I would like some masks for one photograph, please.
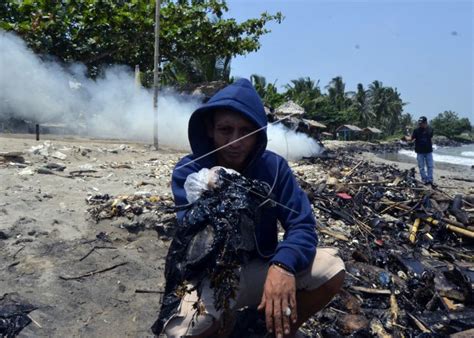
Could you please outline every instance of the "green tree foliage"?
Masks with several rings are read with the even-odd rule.
[[[284,96],[277,91],[276,83],[267,83],[266,78],[257,74],[253,74],[250,78],[251,82],[262,99],[263,103],[267,106],[271,108],[275,108],[283,103],[285,100]]]
[[[37,0],[26,0],[22,1],[8,0],[0,2],[0,28],[18,33],[36,53],[54,56],[65,62],[82,62],[87,66],[91,75],[97,75],[100,66],[111,64],[125,64],[133,67],[138,63],[145,72],[153,69],[154,41],[154,22],[155,0],[100,0],[65,0],[59,1]],[[204,57],[210,55],[217,59],[224,59],[253,52],[260,48],[259,38],[270,31],[264,26],[272,20],[280,23],[283,17],[280,12],[273,15],[264,12],[260,17],[239,23],[234,19],[224,19],[223,15],[228,9],[225,0],[164,0],[160,11],[160,56],[163,63],[176,62],[178,69],[185,61],[202,62]]]
[[[359,83],[357,86],[357,90],[353,97],[352,102],[351,110],[354,112],[356,124],[362,127],[366,127],[370,126],[370,122],[374,119],[375,115],[373,111],[370,109],[370,105],[368,97],[367,92],[364,88],[363,84]]]
[[[310,78],[306,77],[293,80],[292,79],[290,84],[285,85],[286,93],[285,91],[284,95],[287,100],[292,100],[299,105],[304,108],[308,116],[308,117],[315,118],[320,117],[319,110],[324,107],[327,103],[321,99],[322,97],[321,91],[319,85],[319,81],[316,82]]]
[[[370,104],[370,110],[375,119],[368,121],[376,126],[374,127],[382,128],[389,136],[401,130],[400,120],[403,112],[403,106],[407,104],[402,101],[400,94],[397,90],[390,87],[384,87],[381,81],[373,81],[369,86],[368,93],[368,97]]]
[[[406,120],[403,120],[403,108],[405,104],[397,90],[390,87],[384,87],[381,81],[373,81],[365,91],[363,84],[358,84],[356,92],[346,91],[345,84],[341,76],[337,76],[331,80],[325,88],[328,93],[322,93],[319,87],[319,83],[309,78],[301,78],[293,80],[286,87],[285,98],[290,99],[301,105],[305,110],[308,118],[314,119],[327,125],[330,131],[334,131],[339,126],[343,124],[352,124],[362,127],[372,126],[382,129],[390,135],[403,130]]]
[[[401,131],[403,134],[407,134],[410,135],[411,133],[410,131],[414,128],[415,124],[415,122],[411,114],[409,113],[403,113],[400,119],[400,125]]]
[[[351,101],[350,96],[352,96],[352,93],[345,93],[345,84],[341,76],[336,76],[338,77],[333,78],[330,82],[326,87],[328,91],[328,97],[331,104],[337,110],[341,112],[347,109],[351,105]]]
[[[190,57],[184,57],[165,64],[162,73],[161,80],[163,84],[172,86],[177,85],[182,85],[190,83],[200,83],[218,81],[218,80],[228,82],[230,81],[230,72],[231,56],[219,57],[212,55],[206,55],[208,56]]]
[[[431,121],[431,125],[434,130],[436,134],[443,135],[449,138],[456,136],[464,132],[472,130],[472,126],[468,118],[459,118],[456,112],[450,111],[445,111],[439,114]]]

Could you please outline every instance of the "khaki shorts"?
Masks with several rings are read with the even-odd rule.
[[[163,333],[168,337],[178,337],[198,335],[212,326],[216,320],[220,320],[222,312],[215,309],[214,304],[213,290],[209,288],[209,280],[204,280],[201,293],[201,301],[205,308],[205,313],[201,315],[197,316],[193,304],[199,299],[196,291],[186,295],[178,308],[178,312],[170,318],[164,327]],[[317,249],[316,255],[311,268],[309,268],[296,274],[296,286],[297,290],[313,290],[323,285],[341,271],[345,269],[343,261],[337,256],[338,252],[336,248],[322,248]],[[260,303],[263,291],[264,284],[269,266],[269,262],[262,259],[254,259],[241,269],[239,288],[236,299],[231,302],[231,309],[234,310],[249,306],[256,306]]]

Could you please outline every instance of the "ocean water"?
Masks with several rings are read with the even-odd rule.
[[[434,146],[433,157],[435,163],[446,163],[464,166],[474,166],[474,144],[470,144],[457,147],[440,147]],[[416,154],[413,150],[409,150],[401,149],[398,154],[410,157],[416,159]]]

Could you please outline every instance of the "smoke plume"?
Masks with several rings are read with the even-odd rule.
[[[109,67],[101,77],[94,80],[86,77],[86,68],[82,63],[65,66],[53,60],[43,60],[26,47],[26,43],[17,36],[0,30],[0,120],[14,117],[37,123],[63,123],[75,128],[85,136],[123,139],[150,142],[153,138],[153,121],[152,90],[136,86],[133,73],[129,68],[122,66]],[[200,98],[182,96],[168,89],[160,92],[158,109],[159,115],[158,131],[160,145],[178,150],[189,150],[187,135],[187,125],[190,115],[200,104]],[[270,125],[268,129],[269,144],[268,148],[291,160],[319,153],[320,148],[315,141],[303,134],[294,132],[280,125]]]

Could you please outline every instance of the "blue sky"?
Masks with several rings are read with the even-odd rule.
[[[258,74],[266,77],[267,82],[275,82],[281,88],[293,79],[308,76],[315,80],[319,80],[322,90],[333,77],[340,75],[346,84],[346,91],[354,91],[358,82],[367,87],[373,80],[379,80],[385,85],[397,88],[406,102],[405,111],[413,114],[415,118],[423,114],[431,118],[446,110],[452,110],[474,123],[474,100],[473,33],[474,1],[388,1],[382,0],[362,1],[258,0],[229,0],[227,16],[236,18],[239,22],[249,18],[253,18],[266,11],[270,13],[281,11],[285,18],[281,24],[269,24],[271,32],[261,38],[261,49],[253,53],[235,58],[232,64],[232,76],[248,77],[252,74]]]

